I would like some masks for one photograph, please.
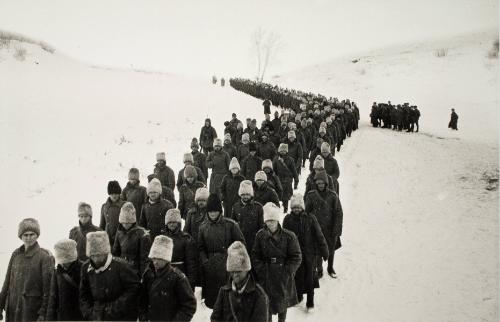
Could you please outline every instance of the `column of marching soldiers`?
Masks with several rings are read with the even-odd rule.
[[[299,304],[306,294],[306,311],[314,309],[314,291],[323,275],[323,262],[327,263],[327,272],[330,277],[337,278],[333,265],[335,250],[339,248],[343,216],[339,195],[339,168],[334,156],[340,150],[345,140],[358,128],[359,110],[354,103],[242,79],[230,79],[233,88],[263,100],[265,118],[259,128],[255,119],[246,119],[246,126],[233,114],[231,120],[225,122],[224,137],[219,138],[209,119],[205,120],[199,138],[193,138],[190,145],[192,151],[183,155],[184,168],[179,171],[176,179],[173,170],[166,165],[165,153],[157,153],[155,170],[148,177],[147,187],[140,185],[139,169],[130,169],[126,186],[122,189],[118,181],[109,181],[107,188],[108,198],[101,208],[99,227],[92,224],[92,207],[82,201],[78,206],[78,225],[69,231],[69,239],[63,239],[54,245],[54,257],[37,243],[41,228],[35,218],[26,218],[19,225],[18,236],[24,243],[12,255],[0,296],[0,314],[5,310],[7,321],[60,320],[134,320],[190,321],[196,310],[195,287],[201,287],[201,296],[206,306],[212,309],[211,321],[269,321],[277,313],[279,321],[285,321],[287,308]],[[305,160],[309,160],[309,172],[304,196],[296,191]],[[271,119],[270,105],[285,107]],[[179,201],[175,201],[174,189],[178,189]],[[207,188],[208,168],[211,172]],[[287,214],[280,225],[282,213]]]

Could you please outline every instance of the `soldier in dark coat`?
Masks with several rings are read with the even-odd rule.
[[[222,149],[232,158],[237,156],[237,147],[234,145],[233,145],[231,136],[228,132],[224,137],[224,144]]]
[[[207,201],[209,196],[209,192],[207,188],[200,188],[196,191],[195,200],[195,207],[191,208],[188,212],[183,231],[191,235],[195,244],[196,250],[199,250],[198,243],[198,238],[199,228],[204,221],[206,220],[207,216],[206,209]],[[197,269],[198,267],[196,278],[195,286],[202,286],[203,278],[201,269],[201,265],[199,263],[199,256],[197,252],[196,263]]]
[[[211,322],[236,321],[268,322],[269,306],[269,300],[264,290],[255,280],[253,276],[250,272],[251,268],[251,262],[247,251],[244,245],[240,242],[235,242],[229,247],[226,268],[230,276],[228,283],[220,288],[218,295],[211,317]]]
[[[283,194],[282,198],[284,210],[285,214],[288,210],[288,203],[293,193],[293,189],[296,189],[299,181],[298,176],[296,169],[296,164],[294,160],[288,156],[288,146],[285,144],[281,144],[278,150],[279,155],[273,160],[273,168],[276,174],[279,178],[282,184],[283,188]]]
[[[162,188],[161,191],[160,198],[163,199],[170,201],[174,207],[177,207],[177,203],[173,190],[166,186],[162,185],[161,188]],[[158,179],[159,182],[158,176],[155,174],[151,174],[147,176],[148,180],[148,184],[154,179]]]
[[[327,241],[329,250],[328,265],[327,272],[331,277],[336,278],[336,273],[333,267],[334,256],[335,250],[341,246],[340,241],[340,237],[342,233],[343,214],[341,204],[337,195],[334,191],[327,188],[327,178],[325,172],[318,172],[315,177],[316,189],[308,192],[305,198],[305,210],[316,217],[322,230],[324,236]],[[318,275],[321,277],[323,273],[322,260],[318,258],[317,263]]]
[[[68,239],[63,239],[55,244],[54,249],[57,266],[52,275],[50,293],[46,317],[46,321],[82,321],[83,317],[79,308],[79,288],[82,264],[77,257],[77,244],[74,240]]]
[[[236,222],[231,219],[222,216],[222,208],[220,200],[216,194],[211,194],[208,199],[207,204],[207,218],[200,227],[198,237],[198,242],[200,261],[203,270],[204,278],[204,283],[202,291],[202,297],[205,298],[205,305],[210,308],[213,308],[220,287],[224,285],[228,278],[225,267],[227,256],[227,248],[235,241],[240,241],[244,242],[244,237]]]
[[[241,173],[245,178],[249,180],[253,180],[256,172],[260,170],[261,168],[262,160],[261,158],[257,156],[257,146],[255,142],[251,142],[249,145],[249,149],[250,153],[243,161],[241,167]]]
[[[448,128],[451,128],[453,130],[458,130],[457,124],[458,122],[458,114],[456,113],[454,108],[452,108],[451,111],[452,111],[451,116],[450,123],[449,121]]]
[[[174,172],[170,167],[166,165],[166,157],[164,152],[160,152],[156,154],[156,158],[157,162],[154,169],[154,175],[155,173],[158,177],[158,178],[162,184],[162,186],[166,186],[173,190],[175,189],[175,176]]]
[[[325,142],[324,142],[321,147],[321,154],[323,158],[324,162],[324,167],[328,175],[334,177],[337,181],[340,175],[340,172],[338,164],[336,160],[332,155],[330,145],[329,145]]]
[[[313,164],[313,169],[308,176],[306,180],[306,184],[305,195],[310,191],[316,189],[316,184],[314,179],[317,172],[326,172],[324,165],[324,161],[322,157],[318,155],[315,160]],[[328,189],[335,191],[339,196],[339,184],[337,180],[333,177],[327,174],[327,179],[328,181],[327,185]]]
[[[263,217],[263,210],[261,204],[253,200],[254,191],[253,190],[252,181],[246,180],[241,182],[238,193],[241,199],[233,205],[231,216],[230,218],[237,222],[243,234],[246,244],[250,250],[252,249],[257,232],[264,226]]]
[[[128,175],[129,180],[126,186],[122,192],[121,199],[125,201],[129,201],[133,203],[138,213],[141,211],[142,205],[146,202],[147,196],[147,192],[146,187],[140,186],[139,174],[139,170],[135,168],[131,168]]]
[[[207,158],[207,166],[212,169],[212,172],[210,178],[209,190],[211,194],[219,193],[219,188],[223,179],[225,175],[229,173],[229,167],[231,160],[226,152],[222,151],[222,143],[220,139],[214,139],[214,151],[210,152]]]
[[[184,168],[179,171],[177,178],[177,189],[180,190],[180,187],[185,183],[186,183],[185,179],[186,179],[185,175],[184,175],[186,167],[189,166],[193,167],[196,173],[196,179],[206,185],[206,179],[203,174],[202,170],[194,165],[194,161],[193,157],[191,153],[185,153],[183,157]]]
[[[269,140],[269,135],[267,132],[263,132],[261,136],[261,142],[257,148],[257,155],[263,160],[269,159],[272,160],[276,155],[276,148],[274,144],[270,141]]]
[[[172,239],[174,244],[173,253],[171,261],[171,265],[181,271],[186,275],[193,290],[195,289],[198,267],[198,249],[196,248],[196,244],[192,237],[188,233],[181,230],[181,216],[179,210],[175,209],[169,209],[165,218],[165,227],[162,234]]]
[[[316,217],[305,212],[305,206],[302,194],[293,194],[290,204],[291,213],[286,215],[283,221],[283,228],[287,229],[295,233],[299,242],[302,255],[302,262],[295,275],[295,281],[299,302],[303,300],[303,294],[307,294],[306,308],[309,310],[314,308],[314,288],[319,288],[319,283],[316,268],[316,261],[317,256],[321,256],[325,262],[328,258],[329,252],[327,244]]]
[[[217,135],[216,131],[211,125],[211,121],[208,117],[205,121],[205,125],[201,128],[199,142],[201,146],[202,150],[202,152],[206,155],[208,155],[210,151],[213,151],[214,141],[217,137]]]
[[[81,262],[87,260],[85,248],[86,248],[86,237],[87,233],[101,230],[100,228],[92,224],[92,209],[90,205],[81,201],[78,206],[79,225],[71,229],[69,234],[69,238],[73,240],[77,243],[77,248],[78,258]]]
[[[11,255],[2,289],[0,293],[0,318],[3,318],[2,312],[5,310],[6,314],[6,321],[42,321],[45,319],[50,292],[51,277],[54,269],[54,260],[49,251],[40,247],[37,241],[40,234],[40,227],[38,221],[32,218],[28,218],[21,221],[18,228],[18,237],[22,240],[23,245],[15,250]]]
[[[130,265],[120,259],[113,258],[110,252],[110,247],[108,236],[105,232],[94,232],[87,235],[87,256],[91,259],[82,265],[82,270],[80,286],[80,310],[85,320],[91,320],[135,321],[137,318],[137,308],[138,294],[140,290],[140,278],[132,269]]]
[[[160,196],[162,189],[160,181],[157,179],[153,179],[148,186],[148,198],[147,202],[143,206],[141,212],[139,223],[140,226],[150,231],[151,240],[154,240],[155,237],[160,234],[164,226],[164,219],[167,211],[175,207],[167,200],[161,199]]]
[[[294,131],[289,131],[288,134],[288,140],[286,141],[288,148],[288,156],[292,158],[295,164],[296,171],[299,176],[301,172],[303,153],[303,151],[302,144],[297,141],[297,139],[296,135]]]
[[[185,219],[190,208],[194,207],[196,190],[206,185],[202,182],[197,180],[198,176],[196,171],[193,166],[187,165],[184,171],[184,177],[186,178],[184,184],[180,187],[179,192],[179,209],[181,213],[183,219]]]
[[[117,232],[112,250],[112,255],[121,258],[128,263],[140,277],[146,268],[147,257],[151,246],[151,240],[148,232],[144,228],[137,225],[137,218],[135,209],[131,203],[127,202],[123,206],[120,213],[119,220],[120,225]]]
[[[272,160],[268,159],[262,162],[262,171],[266,174],[267,180],[268,185],[275,190],[278,196],[279,200],[282,200],[283,188],[280,180],[278,176],[274,173]]]
[[[241,161],[247,157],[250,153],[249,145],[250,143],[250,137],[248,133],[243,133],[241,140],[241,144],[238,146],[237,151],[237,156],[238,161]]]
[[[264,114],[268,114],[267,115],[271,114],[270,105],[271,107],[271,101],[270,103],[269,99],[266,99],[264,100],[262,105],[264,106]]]
[[[204,178],[208,180],[208,170],[206,160],[206,155],[200,152],[199,151],[199,144],[196,138],[193,138],[191,144],[191,148],[192,152],[191,153],[193,157],[193,161],[194,161],[193,165],[201,169],[203,174]]]
[[[224,216],[230,217],[232,208],[235,203],[239,201],[238,190],[241,182],[245,180],[245,177],[240,174],[240,166],[238,161],[235,157],[231,161],[229,166],[230,174],[225,175],[221,183],[219,190],[219,199],[223,202],[224,208]]]
[[[100,229],[106,231],[108,234],[109,240],[114,242],[114,240],[119,223],[118,221],[119,215],[121,208],[126,201],[121,200],[122,189],[117,181],[109,181],[107,189],[108,194],[108,198],[101,208],[100,224],[99,225]]]
[[[310,153],[309,164],[309,170],[312,171],[313,164],[315,160],[318,155],[321,155],[321,147],[324,141],[323,140],[323,139],[318,137],[318,138],[315,139],[316,144],[314,148],[312,149]]]
[[[268,177],[264,171],[260,171],[256,173],[254,183],[255,181],[254,190],[254,200],[261,204],[265,204],[269,202],[273,203],[279,207],[279,203],[280,199],[276,191],[268,182]]]
[[[278,321],[285,321],[286,317],[287,308],[296,305],[298,302],[294,278],[295,273],[300,265],[302,258],[299,243],[294,233],[281,227],[279,223],[280,215],[280,209],[272,203],[267,203],[264,207],[264,220],[266,227],[262,229],[257,233],[254,244],[251,257],[253,266],[256,273],[258,283],[263,287],[269,297],[270,305],[270,315],[278,314]]]
[[[139,302],[139,321],[191,321],[197,306],[196,300],[186,275],[171,264],[174,246],[174,242],[171,238],[164,236],[157,236],[154,241],[149,255],[151,262],[144,274],[142,280],[141,294]]]

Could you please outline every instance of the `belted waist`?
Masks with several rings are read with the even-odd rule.
[[[278,257],[280,258],[276,257],[269,257],[271,258],[266,258],[264,261],[270,264],[283,264],[285,262],[284,258]]]

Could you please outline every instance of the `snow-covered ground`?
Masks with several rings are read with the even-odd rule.
[[[273,78],[271,82],[340,98],[350,98],[358,103],[362,113],[361,128],[347,141],[337,157],[341,170],[340,195],[344,210],[343,246],[336,255],[337,279],[323,278],[316,297],[316,312],[305,314],[304,303],[289,310],[288,321],[498,321],[498,192],[486,190],[486,177],[498,176],[498,61],[486,58],[495,34],[489,32],[417,45],[380,50],[360,56],[341,59]],[[42,246],[51,249],[55,241],[64,237],[77,222],[76,208],[79,201],[88,201],[94,208],[94,223],[98,223],[100,206],[105,201],[107,180],[116,179],[124,186],[130,166],[139,167],[143,183],[152,170],[156,151],[166,151],[168,164],[177,172],[182,166],[182,154],[188,151],[191,138],[198,135],[205,117],[210,116],[219,134],[223,131],[222,123],[235,111],[240,119],[248,117],[263,119],[260,101],[229,88],[211,85],[209,80],[193,80],[174,75],[105,69],[86,66],[57,53],[50,54],[33,45],[12,42],[8,49],[0,49],[0,143],[2,154],[0,168],[4,183],[0,189],[4,213],[0,226],[0,278],[2,282],[11,251],[21,243],[17,238],[17,223],[24,217],[32,216],[40,219],[42,230],[40,241]],[[370,128],[368,116],[372,101],[387,101],[417,104],[421,111],[421,133],[410,134]],[[450,107],[455,107],[460,117],[458,133],[447,130]],[[194,321],[206,321],[211,312],[200,303]],[[16,47],[27,48],[27,58],[22,62],[12,57]],[[441,48],[448,48],[448,56],[437,58],[434,52]],[[304,190],[305,173],[299,189]]]

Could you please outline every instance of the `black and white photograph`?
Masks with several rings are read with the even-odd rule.
[[[499,2],[495,0],[286,0],[267,1],[211,0],[0,0],[0,203],[0,321],[84,321],[341,322],[499,322],[499,126]]]

